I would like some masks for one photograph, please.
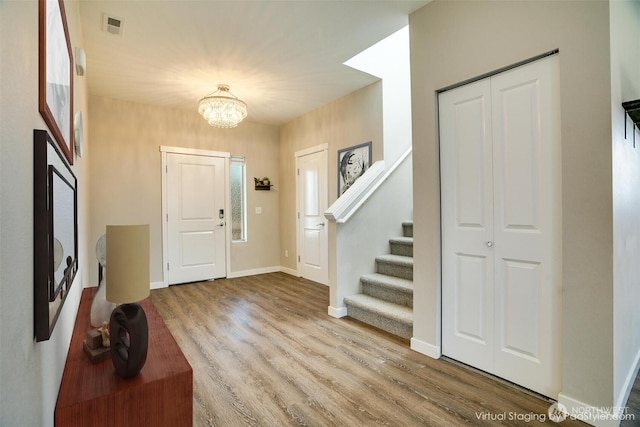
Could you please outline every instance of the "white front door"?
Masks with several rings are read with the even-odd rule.
[[[327,149],[325,145],[304,151],[296,154],[298,229],[298,267],[300,276],[323,284],[328,284],[328,238],[327,227],[324,213],[328,207],[327,176]]]
[[[444,93],[439,96],[442,190],[442,305],[443,317],[442,332],[443,354],[484,370],[551,397],[557,397],[561,387],[561,215],[561,185],[559,119],[558,59],[556,55]]]
[[[174,284],[208,280],[226,276],[226,222],[225,202],[226,198],[225,159],[220,157],[168,153],[166,163],[167,200],[168,284]]]

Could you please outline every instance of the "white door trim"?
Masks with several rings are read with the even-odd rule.
[[[325,144],[321,144],[316,146],[311,147],[298,151],[295,152],[294,155],[296,158],[311,154],[325,150],[328,151],[328,145],[326,142]]]
[[[162,287],[168,287],[168,271],[167,267],[168,259],[168,234],[166,225],[168,212],[167,181],[166,173],[167,167],[167,154],[170,153],[213,157],[221,157],[225,159],[225,188],[229,189],[229,171],[231,154],[228,152],[223,152],[182,147],[166,146],[163,145],[158,148],[161,153],[161,210],[162,215],[161,219],[162,227],[162,264],[163,278]],[[227,275],[230,273],[231,227],[226,227],[226,245],[225,250],[226,254],[225,259]],[[230,212],[230,196],[229,191],[225,191],[225,221]]]
[[[301,197],[300,192],[302,191],[299,187],[297,175],[295,180],[296,184],[296,252],[297,256],[300,257],[301,247],[301,238],[299,230],[300,228],[298,215]],[[328,144],[325,143],[294,152],[295,162],[295,169],[297,172],[299,158],[308,155],[323,151],[327,152],[327,163],[328,161]],[[296,276],[301,277],[300,263],[298,261],[299,257],[296,261]],[[328,191],[328,170],[326,175],[327,181],[325,184]],[[328,284],[328,276],[326,284]],[[327,208],[328,206],[328,199],[327,201]]]

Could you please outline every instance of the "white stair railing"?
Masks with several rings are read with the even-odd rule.
[[[347,312],[343,301],[344,297],[361,292],[359,279],[363,274],[372,273],[375,269],[375,257],[388,250],[389,238],[399,235],[397,227],[404,221],[412,218],[413,203],[411,147],[390,168],[386,169],[383,161],[377,162],[340,197],[324,214],[329,222],[329,275],[330,297],[329,315],[336,317],[346,316]]]

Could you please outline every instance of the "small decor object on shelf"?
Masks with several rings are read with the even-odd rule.
[[[97,292],[94,297],[91,307],[91,311],[90,322],[93,327],[98,327],[109,320],[112,312],[116,305],[106,299],[106,283],[105,279],[106,273],[106,235],[102,235],[98,240],[96,246],[96,257],[103,271]]]
[[[85,338],[83,345],[85,352],[93,363],[97,363],[110,357],[110,352],[109,331],[107,326],[107,322],[104,322],[102,327],[88,331]]]
[[[148,297],[150,293],[149,266],[149,225],[108,225],[106,236],[109,271],[107,278],[107,292],[106,297],[109,301],[122,304],[112,311],[109,324],[111,347],[111,356],[116,372],[123,378],[135,377],[143,367],[146,361],[148,346],[148,325],[146,315],[138,302]]]
[[[100,332],[102,340],[102,346],[105,347],[110,347],[110,335],[107,322],[105,321],[101,327],[97,329]]]
[[[271,186],[269,177],[264,177],[260,179],[255,177],[254,176],[255,190],[270,190]]]

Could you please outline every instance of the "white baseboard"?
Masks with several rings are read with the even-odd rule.
[[[590,425],[598,427],[617,427],[622,419],[626,416],[633,416],[633,414],[626,414],[624,407],[596,407],[578,400],[570,397],[560,392],[558,399],[558,404],[563,406],[568,418],[580,420]]]
[[[296,277],[300,277],[297,270],[292,269],[285,267],[280,267],[280,269],[279,271]]]
[[[617,407],[624,407],[628,399],[639,371],[640,371],[640,349],[636,354],[634,359],[633,366],[628,372],[623,386],[621,392],[618,397],[616,404]]]
[[[230,279],[255,275],[271,273],[277,272],[281,272],[295,276],[299,277],[297,271],[285,267],[279,266],[275,266],[273,267],[269,267],[256,269],[236,271],[231,273],[227,274],[226,278]],[[150,282],[150,289],[158,289],[166,287],[163,281],[157,282]]]
[[[441,346],[435,346],[431,344],[417,339],[412,337],[410,341],[411,343],[410,348],[415,351],[428,356],[435,359],[439,359],[441,356]]]
[[[579,419],[588,424],[599,427],[617,427],[621,421],[634,415],[627,413],[626,403],[629,396],[640,367],[640,350],[636,355],[634,361],[633,368],[629,370],[620,394],[614,407],[601,408],[590,405],[568,396],[562,393],[559,394],[558,403],[562,405],[566,408],[568,414],[574,418]]]
[[[166,287],[163,281],[160,281],[156,282],[151,282],[150,285],[150,289],[157,289],[164,288]]]
[[[328,314],[333,317],[336,318],[341,318],[347,316],[347,308],[345,307],[340,307],[336,308],[336,307],[329,306],[328,309]]]
[[[272,273],[281,271],[281,267],[270,267],[255,269],[238,271],[227,274],[227,278],[234,278],[250,276],[254,275]]]

